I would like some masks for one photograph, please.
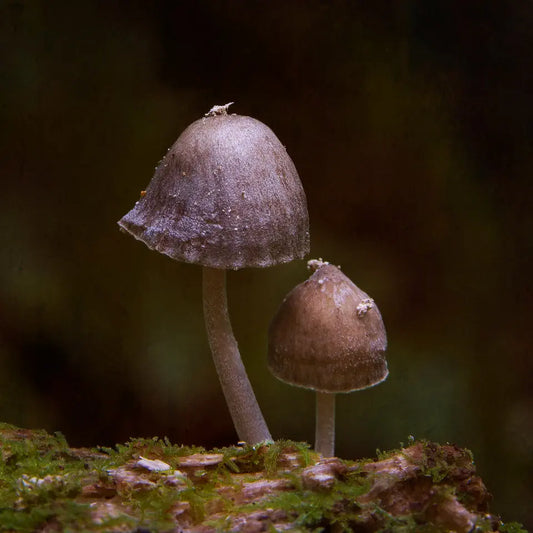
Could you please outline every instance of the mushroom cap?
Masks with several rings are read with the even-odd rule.
[[[387,364],[384,353],[387,345],[386,332],[379,310],[372,300],[335,266],[324,263],[304,282],[295,287],[285,298],[270,325],[269,334],[268,367],[277,378],[290,384],[329,393],[346,392],[368,388],[385,380],[388,374]]]
[[[196,121],[186,128],[157,167],[154,175],[144,194],[131,210],[118,222],[119,226],[151,248],[180,261],[216,268],[235,269],[246,267],[265,267],[303,257],[309,250],[309,227],[306,197],[294,164],[273,131],[258,120],[245,116],[221,114],[212,114]]]

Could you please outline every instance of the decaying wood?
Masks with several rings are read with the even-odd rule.
[[[497,516],[489,514],[490,495],[475,469],[470,452],[453,445],[417,442],[403,448],[382,455],[376,460],[349,461],[338,458],[323,458],[302,444],[286,441],[260,446],[237,446],[208,452],[178,446],[156,439],[137,439],[111,450],[72,449],[59,437],[0,424],[0,441],[2,464],[0,474],[0,531],[74,531],[141,531],[190,532],[241,531],[245,532],[314,530],[371,532],[380,531],[457,531],[499,531],[502,524]]]

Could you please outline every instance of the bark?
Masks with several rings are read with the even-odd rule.
[[[489,513],[490,494],[475,470],[471,453],[456,446],[419,441],[400,449],[381,454],[378,459],[344,460],[336,457],[325,458],[309,450],[307,444],[284,441],[254,446],[237,446],[208,451],[173,445],[165,439],[135,439],[111,449],[73,449],[59,435],[51,436],[42,431],[30,431],[0,423],[0,531],[117,531],[131,532],[302,531],[312,530],[369,532],[380,531],[507,531],[497,516]],[[521,531],[519,525],[513,524],[513,532]]]

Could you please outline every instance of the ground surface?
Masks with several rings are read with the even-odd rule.
[[[516,523],[502,524],[498,517],[489,513],[490,495],[476,472],[470,452],[455,446],[413,441],[400,449],[380,454],[377,459],[350,461],[333,458],[325,459],[311,451],[306,444],[283,441],[268,445],[252,446],[247,445],[211,450],[173,445],[165,439],[135,439],[114,448],[71,449],[62,436],[0,424],[0,531],[54,532],[113,531],[136,532],[296,531],[419,532],[447,531],[468,532],[495,531],[519,533],[525,531]]]

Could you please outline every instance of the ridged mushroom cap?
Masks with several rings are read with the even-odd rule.
[[[160,163],[145,193],[130,211],[117,224],[151,248],[180,261],[216,268],[235,269],[246,267],[265,267],[303,257],[309,250],[309,227],[306,197],[295,167],[285,149],[271,129],[259,121],[247,116],[229,115],[224,113],[205,117],[191,124],[180,136]]]
[[[373,300],[335,266],[323,262],[309,279],[295,287],[284,300],[271,323],[269,333],[268,366],[272,373],[281,380],[291,384],[324,392],[347,392],[370,387],[386,379],[388,372],[385,354],[387,343],[385,328],[379,311]]]

